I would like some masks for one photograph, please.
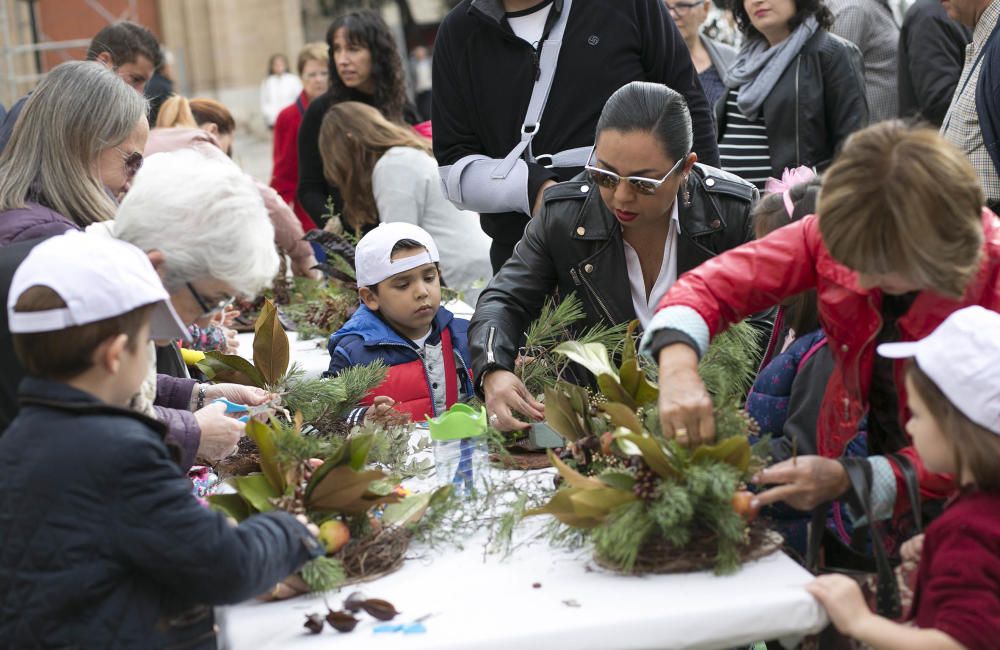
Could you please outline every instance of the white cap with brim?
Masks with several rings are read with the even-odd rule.
[[[34,247],[15,272],[9,289],[7,308],[10,333],[36,333],[58,331],[120,316],[143,306],[157,303],[151,317],[150,336],[156,340],[190,339],[188,329],[182,322],[171,305],[169,296],[145,252],[123,241],[74,231],[48,239]],[[13,309],[21,295],[28,289],[36,286],[44,286],[54,291],[66,304],[65,308],[34,312],[17,312]]]
[[[364,236],[358,243],[355,253],[356,278],[358,286],[373,286],[393,276],[413,269],[426,264],[439,262],[439,253],[432,237],[423,229],[413,224],[402,222],[390,222],[380,224]],[[393,247],[400,241],[406,239],[416,241],[426,249],[426,253],[420,253],[393,261],[391,257]]]
[[[927,337],[914,342],[886,343],[878,346],[878,353],[885,357],[895,359],[913,358],[918,366],[938,387],[954,406],[973,422],[1000,435],[1000,314],[979,306],[970,306],[954,312]]]

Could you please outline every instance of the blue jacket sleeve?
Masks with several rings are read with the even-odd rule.
[[[108,537],[116,555],[134,570],[147,574],[164,587],[197,603],[216,605],[240,602],[265,592],[311,559],[323,554],[322,544],[289,513],[275,512],[253,516],[237,526],[232,526],[222,514],[205,509],[191,496],[190,485],[170,459],[164,446],[152,437],[145,441],[128,435],[108,464],[118,469],[109,488],[115,496]]]
[[[987,41],[988,52],[984,57],[982,68],[976,89],[976,107],[984,143],[996,169],[1000,174],[1000,98],[997,94],[1000,90],[1000,40],[993,33]]]

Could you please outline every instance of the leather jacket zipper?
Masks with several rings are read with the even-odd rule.
[[[488,332],[487,344],[486,348],[487,362],[488,366],[496,363],[494,350],[496,330],[496,326],[490,326]]]
[[[578,273],[575,268],[570,268],[570,274],[575,283],[578,287],[582,283],[588,290],[591,294],[600,309],[610,324],[616,324],[615,319],[611,316],[610,312],[602,298],[593,286],[587,279],[586,276]]]
[[[796,60],[795,94],[796,98],[795,105],[795,132],[796,154],[796,165],[801,166],[800,143],[800,108],[799,93],[801,54],[799,54]]]

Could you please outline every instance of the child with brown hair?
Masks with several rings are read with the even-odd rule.
[[[905,427],[928,471],[952,474],[961,488],[940,517],[927,530],[924,539],[909,546],[920,555],[916,587],[909,619],[915,626],[899,624],[870,612],[857,583],[844,575],[825,575],[806,587],[825,607],[839,631],[879,650],[993,649],[1000,638],[1000,314],[975,305],[953,313],[932,334],[917,342],[880,344],[878,353],[890,359],[914,359],[907,367],[905,383],[910,417]]]

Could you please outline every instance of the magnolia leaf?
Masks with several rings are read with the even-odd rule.
[[[634,358],[622,364],[620,375],[623,388],[634,400],[637,405],[643,406],[657,400],[659,396],[659,389],[658,385],[650,381],[640,367],[637,359]]]
[[[578,515],[575,506],[571,499],[577,490],[573,488],[564,488],[555,493],[547,504],[538,508],[526,510],[523,516],[527,517],[548,514],[555,517],[561,522],[572,527],[587,529],[597,527],[603,523],[603,518]]]
[[[213,509],[221,512],[237,521],[242,521],[252,514],[247,502],[238,494],[215,494],[207,496],[207,500]]]
[[[277,458],[278,452],[273,429],[267,424],[250,418],[246,425],[246,433],[256,444],[259,450],[261,470],[278,493],[283,493],[287,484]]]
[[[637,498],[633,492],[610,487],[604,487],[599,489],[576,491],[571,495],[570,500],[574,507],[576,514],[604,519],[613,509],[625,503],[633,501]]]
[[[393,493],[398,485],[398,481],[390,479],[374,480],[368,487],[368,492],[375,495],[384,496]]]
[[[383,511],[382,522],[384,526],[396,525],[404,526],[416,523],[422,518],[429,506],[434,493],[428,492],[409,496],[394,504],[387,505]]]
[[[574,412],[582,415],[587,413],[589,409],[589,396],[587,391],[584,387],[564,381],[560,381],[556,383],[555,389],[560,391],[568,395],[569,401]]]
[[[619,402],[633,409],[638,407],[631,394],[629,394],[621,384],[617,376],[608,374],[602,374],[597,376],[598,385],[602,392],[610,402]]]
[[[630,491],[632,490],[636,482],[634,477],[628,474],[619,471],[600,475],[599,479],[606,485],[613,488]]]
[[[547,453],[550,461],[569,486],[576,488],[585,489],[596,489],[605,487],[601,481],[595,478],[585,476],[571,468],[549,449]]]
[[[307,500],[311,495],[316,486],[322,481],[330,471],[336,467],[343,465],[344,459],[348,448],[348,444],[345,440],[333,453],[329,455],[319,467],[314,470],[305,491],[305,496]]]
[[[634,410],[622,404],[611,402],[605,402],[598,408],[609,416],[611,424],[616,428],[624,428],[634,433],[639,434],[643,434],[643,427]]]
[[[290,359],[290,353],[288,337],[278,318],[277,309],[269,299],[265,301],[254,327],[255,333],[253,344],[253,357],[254,363],[266,385],[272,386],[277,384],[286,373]]]
[[[567,440],[575,442],[584,435],[584,431],[569,399],[560,389],[546,387],[544,404],[545,422],[562,437]]]
[[[626,440],[634,444],[639,448],[646,463],[656,474],[662,478],[676,477],[677,473],[659,442],[647,434],[639,435],[632,433],[624,433],[620,430],[615,432],[615,437]]]
[[[726,463],[745,473],[750,463],[752,455],[751,447],[747,439],[743,437],[733,437],[711,446],[700,446],[692,453],[691,462],[696,463],[706,459],[711,459]]]
[[[640,323],[638,319],[634,319],[629,322],[624,339],[624,347],[622,355],[623,366],[626,363],[635,359],[637,355],[634,336],[637,329]]]
[[[237,355],[228,355],[215,351],[206,353],[205,359],[198,363],[197,367],[202,370],[208,378],[214,381],[261,387],[265,385],[264,379],[256,367],[245,359]]]
[[[374,438],[374,434],[370,432],[351,436],[347,442],[348,449],[347,453],[348,459],[348,466],[357,471],[363,469],[367,461],[368,457]]]
[[[356,471],[346,465],[340,465],[329,470],[306,498],[306,505],[309,510],[349,514],[359,514],[364,512],[379,499],[377,494],[374,501],[364,499],[372,482],[384,478],[385,474],[378,470]],[[390,496],[381,498],[393,500]]]
[[[274,510],[274,506],[270,503],[270,499],[278,498],[280,494],[264,474],[250,474],[252,475],[230,478],[231,483],[239,495],[252,507],[259,512],[268,512]]]
[[[554,352],[561,354],[582,366],[596,376],[607,374],[617,378],[617,371],[610,363],[607,347],[600,343],[582,343],[574,341],[569,341],[561,344],[555,348]]]
[[[447,485],[441,486],[432,492],[432,496],[429,503],[429,507],[438,507],[447,503],[453,492],[453,486],[451,484]]]

